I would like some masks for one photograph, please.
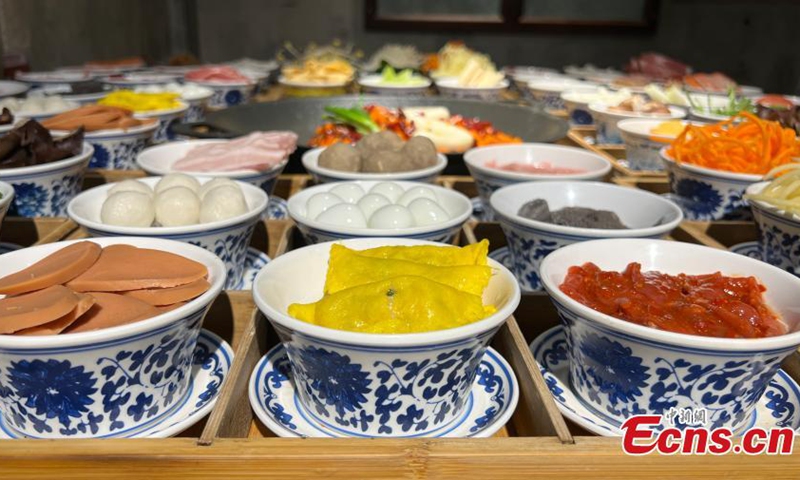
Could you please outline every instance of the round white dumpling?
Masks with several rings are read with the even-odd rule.
[[[356,205],[344,203],[333,206],[320,214],[316,219],[317,222],[336,226],[356,228],[366,228],[367,224],[366,220],[361,210]]]
[[[119,192],[126,192],[131,191],[145,194],[152,198],[154,195],[152,188],[146,184],[137,180],[129,179],[116,183],[107,193],[108,197]]]
[[[443,208],[433,201],[427,198],[417,198],[408,205],[408,208],[412,215],[417,226],[421,226],[432,225],[442,223],[450,219],[449,215]]]
[[[192,225],[197,224],[199,219],[201,203],[199,197],[191,189],[181,186],[176,186],[163,191],[156,196],[155,205],[155,217],[158,224],[165,227]]]
[[[388,205],[377,210],[369,219],[369,227],[377,229],[399,229],[412,227],[415,225],[413,216],[410,211],[406,207],[399,205]]]
[[[222,186],[232,186],[236,188],[241,191],[241,189],[237,183],[229,178],[221,177],[217,177],[201,185],[198,190],[197,193],[202,201],[207,193],[216,188]]]
[[[357,204],[364,214],[366,218],[370,218],[374,212],[383,207],[392,203],[386,196],[376,193],[369,193],[360,199]]]
[[[248,207],[242,191],[236,184],[219,186],[207,192],[201,203],[199,219],[201,223],[208,223],[234,217],[248,213]]]
[[[321,192],[313,195],[309,198],[306,204],[306,215],[308,218],[315,219],[323,212],[336,205],[343,203],[343,200],[335,194],[325,192]]]
[[[152,199],[146,194],[134,191],[121,191],[108,196],[101,208],[101,219],[102,223],[110,225],[132,227],[148,227],[152,226],[155,216],[155,211]]]
[[[336,186],[329,190],[329,193],[335,194],[345,202],[351,204],[357,203],[359,199],[365,195],[364,190],[359,185],[351,183],[345,183]]]
[[[154,188],[156,195],[168,189],[179,186],[184,187],[195,193],[199,191],[200,187],[199,181],[195,178],[186,174],[176,173],[171,173],[161,178]]]
[[[422,186],[416,186],[418,187],[413,187],[406,191],[400,198],[397,203],[403,206],[407,206],[414,200],[418,198],[427,198],[435,202],[437,199],[435,194],[432,189]]]
[[[396,203],[403,194],[404,190],[401,186],[396,183],[392,182],[379,182],[370,189],[370,193],[375,193],[383,195],[390,200],[391,203]]]

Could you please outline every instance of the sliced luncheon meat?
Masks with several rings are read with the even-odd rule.
[[[95,299],[91,295],[76,293],[79,299],[78,303],[74,309],[66,315],[54,321],[44,324],[15,332],[15,335],[35,336],[56,335],[60,333],[71,325],[94,305]]]
[[[94,264],[100,256],[102,250],[100,246],[92,242],[86,241],[72,244],[53,253],[32,265],[22,270],[0,279],[0,294],[9,295],[16,295],[46,288],[51,286],[65,283],[82,274]]]
[[[68,314],[75,309],[79,302],[79,297],[75,292],[61,285],[54,285],[44,289],[22,295],[0,299],[0,334],[7,334],[48,323],[58,319]]]
[[[165,306],[193,299],[207,291],[210,287],[209,282],[203,278],[187,284],[175,287],[167,288],[158,288],[135,290],[120,293],[123,295],[141,300],[155,306]]]
[[[152,305],[137,299],[113,293],[101,292],[91,292],[89,293],[95,300],[95,304],[73,324],[66,329],[65,333],[78,333],[114,327],[136,322],[159,315],[161,311]]]
[[[79,276],[68,282],[67,286],[79,292],[120,292],[145,289],[175,287],[191,283],[206,277],[208,273],[205,265],[175,254],[159,250],[139,248],[126,245],[112,245],[104,248],[98,260],[87,270]]]

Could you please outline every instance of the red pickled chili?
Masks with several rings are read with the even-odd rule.
[[[763,293],[767,289],[754,277],[728,277],[718,272],[704,275],[671,275],[659,272],[642,272],[640,263],[630,263],[623,272],[604,271],[592,263],[570,267],[566,277],[560,287],[561,291],[578,302],[607,315],[641,325],[673,332],[713,337],[738,338],[759,338],[786,334],[786,326],[763,300]]]

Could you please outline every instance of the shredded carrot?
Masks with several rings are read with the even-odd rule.
[[[800,143],[793,129],[781,127],[778,122],[761,119],[748,112],[741,112],[730,119],[716,124],[700,126],[688,125],[684,130],[669,146],[667,152],[677,163],[686,163],[706,168],[746,174],[766,174],[774,168],[786,164],[800,161]]]

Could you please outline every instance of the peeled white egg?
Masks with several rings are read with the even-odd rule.
[[[156,194],[171,188],[179,186],[187,188],[196,194],[200,188],[200,182],[195,178],[186,174],[174,173],[163,176],[156,185],[154,190]]]
[[[156,196],[155,207],[155,217],[157,222],[162,226],[166,227],[192,225],[197,224],[199,220],[200,210],[200,201],[198,196],[191,189],[181,186],[176,186],[162,191]]]
[[[376,193],[369,193],[360,199],[357,204],[364,214],[366,218],[370,218],[374,212],[383,207],[392,203],[386,196]]]
[[[313,195],[309,198],[306,204],[306,214],[307,218],[315,219],[323,212],[336,205],[343,203],[343,200],[335,194],[325,192],[321,192]]]
[[[387,205],[375,211],[369,220],[369,227],[377,229],[399,229],[411,227],[415,225],[413,217],[411,213],[406,207],[399,205]]]
[[[218,187],[228,185],[237,188],[241,193],[241,189],[238,184],[229,178],[221,177],[217,177],[201,185],[197,191],[197,193],[201,200],[204,198],[207,193],[214,189]]]
[[[414,200],[418,198],[427,198],[435,202],[437,199],[433,190],[427,187],[420,186],[416,187],[413,187],[408,190],[402,195],[397,203],[403,206],[407,206]]]
[[[344,183],[332,188],[329,192],[338,196],[345,202],[351,204],[357,203],[359,199],[365,195],[364,190],[359,185],[351,183]]]
[[[116,183],[113,187],[108,190],[107,195],[110,196],[116,193],[131,191],[145,194],[152,198],[154,195],[153,189],[146,184],[137,180],[129,179]]]
[[[396,183],[392,182],[379,182],[370,189],[370,193],[375,193],[383,195],[390,200],[391,203],[396,203],[403,194],[404,190],[401,186]]]
[[[206,193],[201,202],[199,217],[200,223],[208,223],[226,219],[242,215],[248,212],[248,207],[242,191],[236,184],[231,185],[222,185],[212,189]]]
[[[355,228],[365,228],[367,224],[366,220],[361,210],[356,205],[344,203],[333,206],[321,213],[315,220],[319,222],[331,225]]]
[[[108,196],[101,208],[101,219],[102,223],[110,225],[133,227],[151,227],[155,218],[155,211],[152,199],[147,194],[134,191],[121,191]]]
[[[414,218],[416,225],[421,226],[443,223],[451,218],[444,209],[435,202],[427,198],[421,198],[421,197],[412,201],[408,206],[408,208]]]

